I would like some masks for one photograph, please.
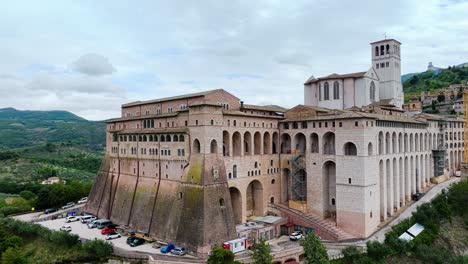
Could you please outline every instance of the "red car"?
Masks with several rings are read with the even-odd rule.
[[[117,231],[113,228],[104,227],[106,228],[102,229],[101,234],[104,235],[115,233]]]

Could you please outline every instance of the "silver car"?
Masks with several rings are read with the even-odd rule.
[[[182,256],[186,254],[186,252],[185,248],[180,247],[176,247],[169,252],[174,255]]]

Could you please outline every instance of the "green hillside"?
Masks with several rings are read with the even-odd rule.
[[[48,142],[59,143],[69,143],[85,145],[94,148],[103,148],[105,144],[105,123],[89,121],[65,111],[20,111],[13,108],[0,109],[0,149],[27,147],[37,145],[44,144]]]
[[[0,151],[0,181],[5,181],[13,183],[20,183],[39,182],[53,176],[58,176],[62,179],[68,181],[75,180],[94,181],[102,159],[104,155],[104,151],[82,145],[76,145],[69,143],[61,143],[57,144],[51,143],[47,144],[24,148],[6,150]]]
[[[430,91],[445,88],[452,84],[457,84],[464,83],[468,82],[468,67],[450,67],[447,69],[443,69],[439,71],[428,71],[415,75],[403,82],[403,88],[405,93],[410,94],[418,94],[422,91]]]

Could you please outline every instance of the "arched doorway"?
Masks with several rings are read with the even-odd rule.
[[[290,170],[287,168],[283,168],[282,171],[282,202],[286,202],[290,200],[291,198],[291,183]]]
[[[336,166],[335,162],[331,161],[326,161],[323,165],[322,171],[323,179],[323,191],[324,209],[329,213],[333,214],[336,210]]]
[[[242,199],[240,191],[235,187],[230,187],[229,189],[234,218],[235,224],[241,224],[242,222]]]
[[[282,134],[281,139],[281,153],[284,154],[290,154],[291,152],[291,138],[289,134]]]
[[[301,133],[297,133],[294,137],[294,144],[296,152],[301,153],[305,153],[306,151],[306,139],[305,135]]]
[[[257,180],[252,180],[254,181],[250,182],[247,188],[246,193],[246,202],[247,216],[263,216],[264,214],[263,203],[263,188],[261,183]]]

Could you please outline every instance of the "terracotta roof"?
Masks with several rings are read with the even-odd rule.
[[[407,116],[388,115],[384,115],[353,110],[344,110],[326,109],[328,110],[326,113],[320,113],[316,116],[306,117],[298,117],[288,118],[281,121],[281,122],[300,121],[326,120],[346,119],[367,118],[379,120],[400,122],[411,123],[415,123],[424,124],[425,122],[420,121],[415,118]],[[321,109],[325,109],[327,108],[323,108]]]
[[[251,114],[245,113],[241,111],[237,110],[223,110],[223,114],[226,115],[238,116],[255,117],[267,118],[274,119],[282,119],[285,117],[283,116],[267,115],[255,114]]]
[[[168,133],[184,133],[189,131],[188,127],[178,127],[174,128],[159,128],[139,129],[129,129],[113,130],[111,131],[119,132],[119,134],[136,134],[134,133],[143,134],[149,134]]]
[[[176,96],[163,98],[150,100],[144,101],[138,101],[132,102],[125,104],[122,105],[122,107],[126,107],[140,105],[155,103],[161,102],[168,101],[183,99],[197,97],[203,96],[214,92],[221,91],[225,91],[222,89],[214,89],[216,90],[211,90],[202,92],[189,94]]]
[[[367,72],[368,71],[363,71],[365,72],[358,72],[346,74],[338,74],[334,73],[324,77],[316,78],[312,79],[310,78],[303,84],[305,85],[317,82],[322,80],[335,79],[355,78],[359,78],[364,77]]]
[[[284,108],[280,106],[274,105],[267,105],[263,106],[257,105],[243,104],[243,108],[247,109],[256,110],[268,111],[275,112],[285,112],[289,109]]]
[[[155,115],[156,114],[150,115],[144,115],[129,117],[123,117],[110,119],[106,120],[106,123],[110,123],[120,121],[127,121],[145,119],[154,118],[158,118],[173,117],[178,115],[180,113],[178,112],[189,111],[187,110],[181,110],[183,111],[178,111],[171,113],[167,113]]]

